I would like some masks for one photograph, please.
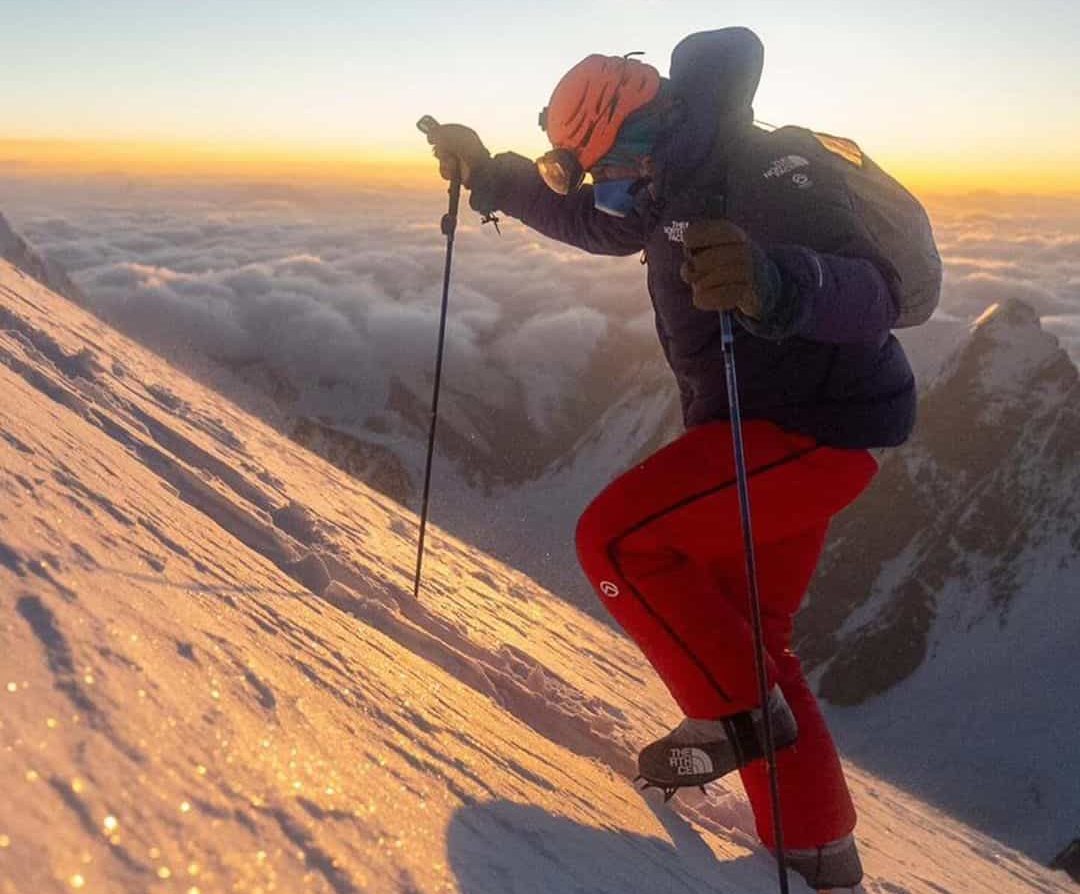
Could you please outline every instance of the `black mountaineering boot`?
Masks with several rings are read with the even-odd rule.
[[[863,876],[863,872],[856,844],[852,834],[816,848],[804,849],[788,849],[785,854],[788,867],[802,875],[809,886],[822,894],[844,894],[864,890],[858,886]]]
[[[686,718],[669,734],[645,747],[638,755],[639,779],[645,781],[645,787],[657,787],[663,790],[667,801],[680,787],[701,787],[765,755],[761,708],[759,708],[715,720]],[[797,723],[778,686],[774,686],[770,692],[768,702],[775,747],[778,751],[793,744],[797,737]]]

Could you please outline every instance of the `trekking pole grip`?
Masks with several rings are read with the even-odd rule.
[[[441,224],[441,230],[444,236],[451,237],[456,229],[461,184],[460,169],[460,162],[454,157],[452,164],[453,171],[450,181],[448,192],[450,196],[450,205],[448,213],[443,216]],[[431,115],[423,115],[417,122],[416,126],[428,139],[428,143],[434,143],[434,134],[440,126],[439,122]]]

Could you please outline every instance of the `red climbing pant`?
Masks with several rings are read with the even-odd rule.
[[[612,482],[586,509],[577,528],[577,545],[581,565],[609,611],[645,653],[686,716],[698,718],[718,718],[759,706],[730,426],[726,421],[697,426]],[[780,686],[796,718],[799,730],[797,744],[777,754],[785,841],[792,848],[810,848],[840,838],[854,830],[855,813],[833,742],[796,656],[790,651],[793,619],[820,556],[830,517],[856,498],[874,476],[878,465],[867,451],[822,447],[806,436],[789,433],[769,422],[757,420],[743,424],[769,682]],[[771,807],[764,761],[757,761],[740,771],[763,842],[773,845]]]

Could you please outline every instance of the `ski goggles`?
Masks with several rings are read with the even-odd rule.
[[[568,195],[581,187],[587,172],[582,167],[577,157],[571,150],[564,148],[557,148],[549,151],[536,160],[536,165],[541,177],[546,185],[555,192],[561,195]],[[629,175],[633,179],[637,179],[636,164],[633,158],[624,152],[612,152],[599,161],[592,170],[595,180],[621,179]]]
[[[536,160],[536,167],[545,184],[559,195],[568,195],[582,186],[586,172],[582,167],[577,157],[571,150],[564,148],[556,148],[547,152]]]
[[[641,115],[630,119],[623,127],[614,146],[589,169],[595,180],[621,179],[627,177],[637,178],[638,159],[650,152],[656,141],[660,123],[654,115]],[[552,149],[536,160],[537,169],[546,185],[559,195],[566,195],[580,188],[587,172],[582,166],[576,153],[570,149],[562,147]]]

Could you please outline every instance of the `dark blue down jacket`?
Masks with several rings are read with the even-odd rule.
[[[751,104],[764,59],[759,39],[746,29],[732,28],[692,35],[675,47],[667,88],[676,98],[676,122],[654,152],[657,170],[653,190],[640,191],[636,210],[622,220],[595,210],[590,186],[563,198],[547,188],[530,160],[511,153],[500,155],[473,177],[471,205],[480,212],[499,210],[550,237],[596,254],[627,255],[644,251],[659,340],[680,388],[685,424],[691,426],[729,416],[718,313],[694,308],[690,290],[680,277],[683,229],[693,219],[724,216],[745,230],[779,268],[785,288],[796,293],[798,312],[786,333],[755,332],[752,320],[737,328],[735,351],[743,416],[765,419],[834,447],[883,447],[903,443],[913,427],[916,399],[913,375],[899,342],[889,333],[897,315],[888,260],[876,256],[833,166],[813,164],[822,149],[811,132],[790,126],[769,133],[753,127]]]

